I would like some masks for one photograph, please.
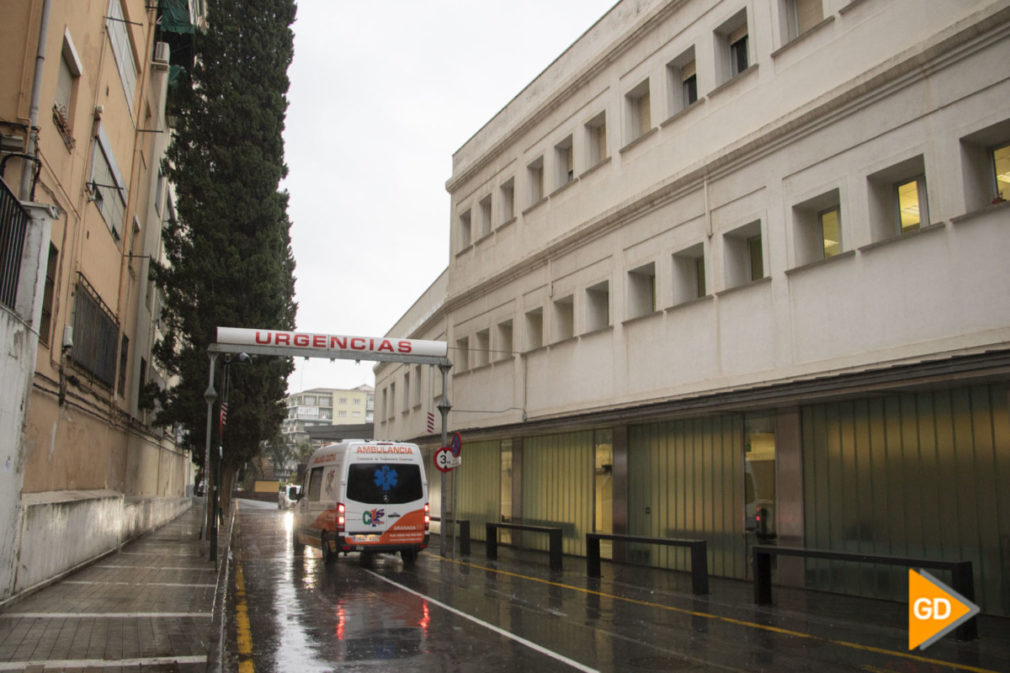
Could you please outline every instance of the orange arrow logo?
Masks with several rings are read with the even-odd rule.
[[[980,612],[980,608],[924,570],[920,571],[909,569],[908,582],[909,592],[908,630],[909,650],[917,648],[923,650]]]

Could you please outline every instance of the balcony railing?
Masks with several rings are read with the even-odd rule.
[[[3,180],[0,180],[0,302],[14,311],[16,303],[23,250],[29,215]]]

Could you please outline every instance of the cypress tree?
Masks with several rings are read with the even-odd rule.
[[[208,30],[197,38],[195,63],[187,85],[176,91],[174,135],[165,168],[176,188],[178,218],[165,227],[163,237],[167,264],[154,272],[163,296],[164,335],[155,355],[179,383],[163,393],[159,422],[184,427],[184,439],[198,464],[203,465],[206,428],[207,346],[215,341],[217,326],[281,329],[294,329],[294,262],[290,246],[287,194],[278,188],[285,173],[282,135],[289,82],[286,72],[293,55],[294,0],[211,0],[208,4]],[[237,470],[260,452],[261,443],[275,436],[286,413],[282,400],[292,365],[289,359],[256,356],[251,364],[231,364],[229,407],[223,442],[222,493],[226,502]],[[222,394],[222,357],[218,357],[216,390]]]

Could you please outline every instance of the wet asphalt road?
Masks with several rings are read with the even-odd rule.
[[[549,573],[545,555],[502,554],[502,562],[485,561],[480,543],[471,557],[455,561],[439,558],[437,548],[424,551],[414,567],[405,567],[398,556],[381,555],[364,565],[357,555],[341,556],[333,566],[325,567],[316,550],[307,548],[302,556],[294,555],[290,534],[291,516],[270,504],[241,501],[233,548],[233,600],[229,600],[229,638],[224,670],[263,673],[331,671],[470,671],[488,673],[499,671],[819,671],[913,672],[1010,670],[1004,645],[995,657],[984,651],[986,644],[945,644],[934,653],[962,664],[902,653],[904,606],[876,601],[873,629],[860,626],[859,616],[832,614],[808,615],[800,610],[758,611],[743,600],[734,605],[718,597],[692,598],[687,575],[630,568],[624,577],[602,582],[584,578],[584,560],[567,557],[565,574]]]

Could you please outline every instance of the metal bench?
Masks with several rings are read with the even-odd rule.
[[[471,524],[470,520],[462,519],[456,519],[455,522],[459,526],[460,538],[460,554],[464,556],[469,556],[471,552]],[[430,517],[431,522],[441,522],[441,517]]]
[[[615,541],[688,547],[691,551],[692,592],[697,595],[703,595],[709,593],[707,563],[707,541],[697,539],[663,538],[644,537],[616,534],[586,533],[587,555],[587,575],[591,577],[601,577],[600,540],[606,539]]]
[[[971,602],[975,601],[972,565],[972,561],[944,561],[882,555],[866,553],[767,545],[757,545],[752,548],[754,576],[754,602],[763,605],[772,603],[771,559],[773,555],[809,558],[904,566],[910,568],[931,568],[951,571],[952,576],[951,587]],[[955,637],[960,640],[975,640],[978,636],[976,619],[971,619],[955,631]]]
[[[497,529],[502,528],[514,530],[544,533],[549,534],[549,545],[550,569],[556,571],[562,571],[562,539],[563,529],[559,526],[547,526],[499,522],[487,522],[486,527],[486,555],[488,559],[496,559],[498,542],[497,537]]]

